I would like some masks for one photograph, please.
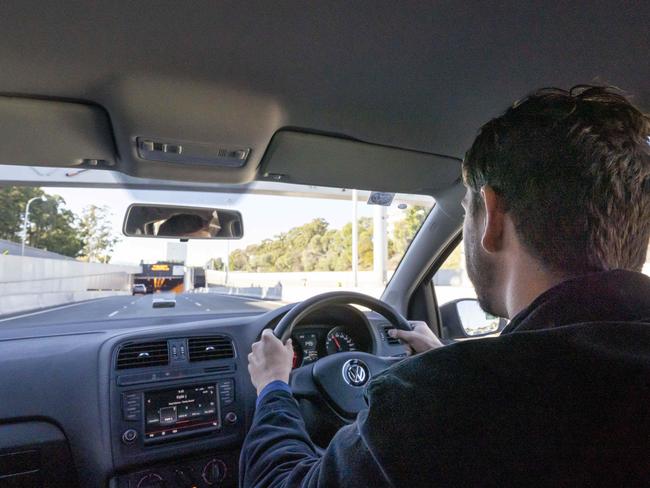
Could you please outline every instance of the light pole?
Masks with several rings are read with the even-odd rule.
[[[228,239],[226,242],[226,256],[224,265],[225,269],[225,279],[224,283],[227,287],[228,285],[230,266],[229,258],[230,252],[230,242]]]
[[[25,244],[27,235],[28,217],[29,208],[32,202],[36,200],[46,201],[46,197],[43,195],[29,199],[26,205],[23,220],[22,244],[21,245],[21,256],[24,256],[25,248]]]

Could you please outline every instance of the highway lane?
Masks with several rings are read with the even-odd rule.
[[[167,293],[158,293],[151,295],[122,295],[63,305],[43,310],[31,311],[6,317],[0,317],[0,328],[4,325],[21,325],[28,326],[54,324],[62,324],[68,322],[92,321],[144,317],[156,317],[174,315],[214,314],[242,313],[243,312],[260,313],[279,307],[281,303],[250,298],[212,293],[185,293],[181,294]],[[172,308],[152,308],[153,301],[159,299],[175,299],[176,306]]]

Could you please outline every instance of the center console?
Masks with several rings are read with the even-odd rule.
[[[205,337],[171,338],[153,341],[134,341],[122,344],[115,348],[110,391],[111,411],[111,437],[114,465],[121,474],[113,480],[112,486],[123,488],[174,487],[192,488],[237,486],[237,472],[238,452],[244,437],[244,405],[239,391],[240,379],[237,369],[236,349],[230,337],[220,335]]]
[[[222,425],[219,390],[225,387],[232,391],[232,379],[227,379],[221,382],[201,384],[185,385],[173,388],[124,394],[125,411],[129,416],[132,411],[136,417],[140,412],[143,422],[144,444],[167,441],[191,435],[219,430]],[[129,402],[133,402],[135,409],[129,410]],[[144,404],[144,413],[140,409],[140,404]]]

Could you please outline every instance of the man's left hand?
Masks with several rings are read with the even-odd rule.
[[[252,382],[256,389],[258,396],[264,387],[273,381],[280,380],[288,383],[292,367],[293,353],[291,338],[284,344],[276,337],[270,329],[264,329],[260,340],[252,345],[252,351],[248,356],[248,368]]]

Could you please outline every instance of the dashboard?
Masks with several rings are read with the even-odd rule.
[[[44,483],[21,477],[26,484],[16,486],[74,486],[120,488],[237,486],[239,452],[253,417],[256,394],[248,376],[246,356],[264,328],[275,326],[291,306],[286,306],[261,314],[166,317],[54,324],[28,328],[4,324],[0,334],[0,391],[12,391],[0,403],[0,452],[5,476],[23,476],[27,471]],[[293,331],[294,367],[304,366],[329,355],[350,349],[386,356],[403,356],[404,348],[388,339],[384,317],[346,306],[337,306],[308,315]]]

